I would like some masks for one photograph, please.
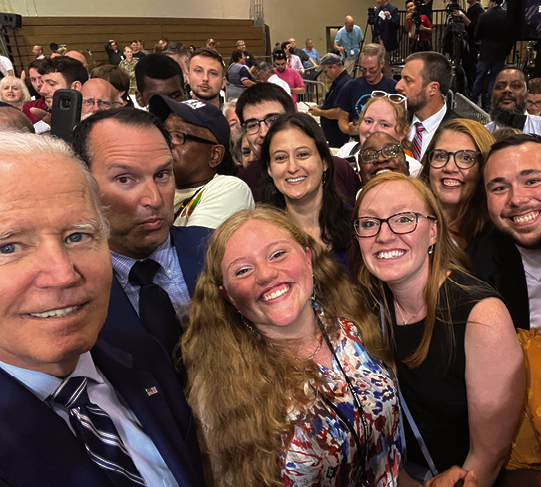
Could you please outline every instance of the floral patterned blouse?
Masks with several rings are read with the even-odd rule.
[[[287,418],[295,427],[293,440],[287,445],[284,437],[281,455],[281,476],[284,487],[307,487],[316,486],[329,487],[362,486],[379,487],[396,486],[402,457],[405,450],[397,390],[392,374],[380,361],[369,356],[362,343],[356,327],[351,321],[339,319],[340,332],[339,339],[334,345],[336,354],[345,373],[350,379],[361,402],[367,425],[368,438],[365,437],[362,419],[342,373],[333,357],[333,371],[318,363],[321,374],[327,382],[324,387],[325,395],[355,429],[361,444],[366,450],[366,466],[364,480],[360,484],[363,474],[355,440],[349,428],[329,405],[321,398],[316,399],[307,412],[290,411]]]

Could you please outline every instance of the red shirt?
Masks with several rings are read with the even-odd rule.
[[[410,43],[414,43],[415,41],[422,42],[426,42],[430,41],[430,33],[416,28],[415,35],[410,38]],[[432,28],[433,26],[429,19],[425,15],[421,15],[421,26],[428,28]],[[412,19],[406,19],[411,30],[412,23]]]
[[[28,102],[24,104],[22,110],[24,114],[28,117],[33,125],[41,120],[35,116],[30,112],[30,108],[38,108],[44,110],[48,110],[43,97],[38,99]]]

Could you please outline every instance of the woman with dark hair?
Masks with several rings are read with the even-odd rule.
[[[441,125],[435,133],[423,158],[423,165],[419,178],[429,185],[442,209],[444,219],[457,244],[463,249],[476,238],[487,232],[492,225],[488,212],[483,181],[483,168],[488,153],[494,141],[492,134],[480,123],[467,119],[452,119]]]
[[[237,49],[232,52],[232,62],[229,67],[226,76],[227,83],[226,86],[226,95],[228,100],[239,97],[247,88],[256,84],[256,80],[251,74],[245,64],[245,53]]]
[[[281,212],[266,208],[238,211],[215,230],[210,242],[204,268],[198,281],[189,312],[190,322],[181,342],[182,356],[188,376],[187,397],[196,418],[201,449],[207,468],[207,485],[234,487],[304,486],[309,487],[396,487],[404,447],[402,439],[398,400],[391,372],[383,363],[385,355],[379,327],[360,304],[360,296],[345,273],[326,251]]]
[[[402,396],[401,405],[407,418],[406,437],[408,457],[405,471],[420,481],[457,464],[477,475],[479,487],[492,487],[508,453],[524,395],[524,375],[522,355],[509,312],[499,296],[490,286],[474,278],[466,269],[471,265],[466,255],[453,241],[444,217],[433,194],[423,182],[398,173],[387,172],[376,177],[367,183],[356,202],[354,228],[358,239],[352,250],[353,272],[373,307],[379,311],[389,350],[393,353]]]
[[[281,115],[270,128],[261,147],[260,159],[267,169],[263,197],[263,201],[288,212],[293,221],[319,243],[333,253],[338,261],[345,264],[346,258],[346,251],[352,240],[350,225],[351,211],[336,188],[334,180],[334,163],[323,132],[315,120],[307,114],[299,112]]]

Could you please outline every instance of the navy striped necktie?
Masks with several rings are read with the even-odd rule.
[[[120,487],[132,487],[136,485],[142,486],[146,485],[133,462],[109,415],[98,406],[90,402],[87,391],[87,377],[71,377],[63,382],[55,392],[48,399],[65,407],[69,413],[70,423],[77,436],[84,442],[87,452],[92,461],[99,465],[114,485]]]

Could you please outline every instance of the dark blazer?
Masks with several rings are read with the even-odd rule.
[[[502,296],[511,314],[516,328],[529,329],[530,325],[528,290],[522,259],[520,253],[511,239],[497,230],[491,230],[488,234],[475,240],[466,248],[466,252],[472,261],[477,277],[494,287]]]
[[[506,18],[507,12],[497,5],[479,16],[478,22],[475,31],[475,41],[481,41],[480,54],[479,59],[484,62],[488,63],[492,63],[496,61],[503,61],[509,52],[511,46],[507,34],[508,27]]]
[[[191,297],[193,294],[198,277],[203,267],[209,238],[213,230],[202,227],[190,226],[192,227],[171,227],[170,234],[179,259],[180,266]],[[114,277],[112,282],[110,299],[107,317],[103,329],[108,330],[145,332],[138,315],[118,280]]]
[[[373,42],[379,43],[380,38],[382,41],[386,52],[391,52],[399,47],[397,36],[397,31],[400,26],[400,20],[398,10],[398,8],[388,4],[384,7],[378,7],[375,12],[376,20],[373,36]],[[390,13],[390,17],[384,20],[378,16],[381,11],[387,11]]]
[[[145,432],[151,439],[175,478],[181,487],[199,487],[203,485],[203,475],[199,449],[192,414],[170,363],[156,341],[137,334],[122,334],[118,336],[110,335],[111,343],[99,339],[91,351],[95,364],[133,411]],[[112,487],[113,485],[102,471],[89,457],[82,442],[75,437],[64,420],[18,381],[0,369],[0,487]],[[145,390],[156,387],[158,393],[149,396]]]

